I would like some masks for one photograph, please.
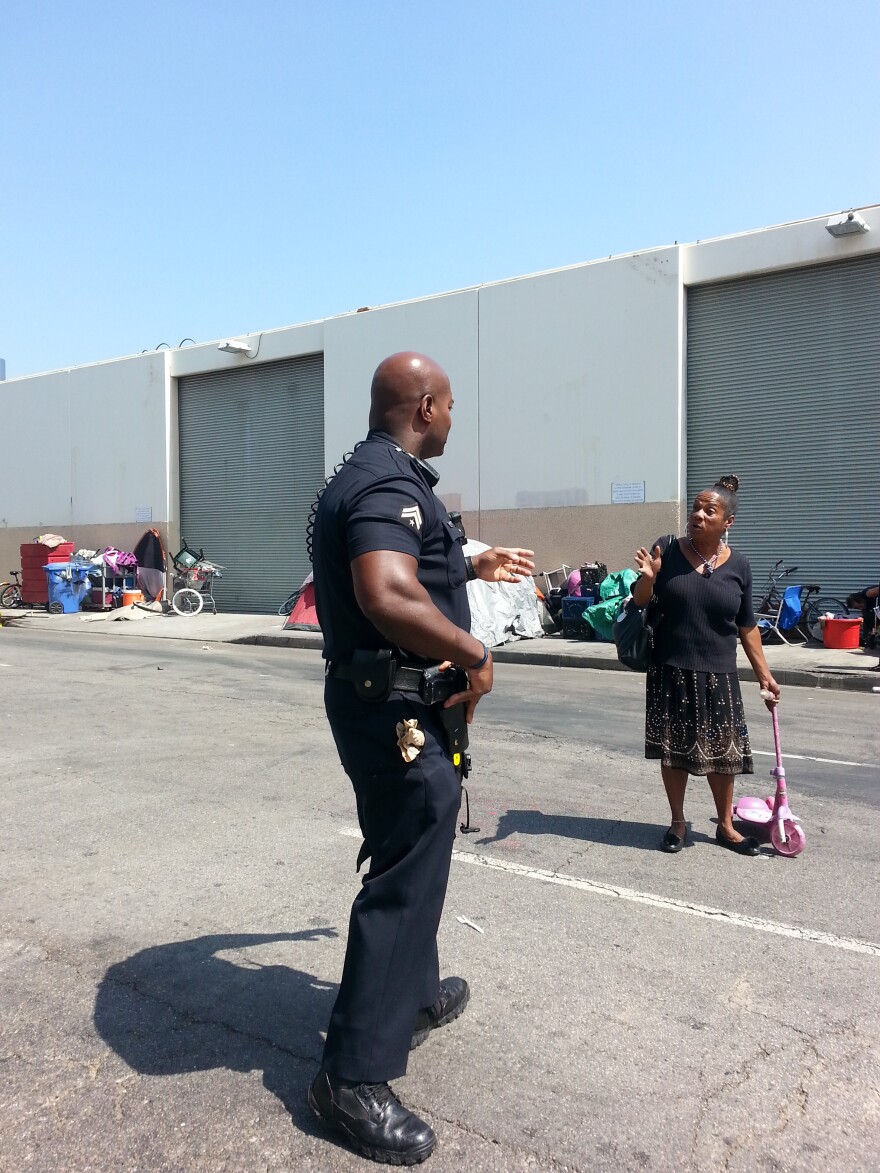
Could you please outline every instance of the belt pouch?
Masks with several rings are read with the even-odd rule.
[[[390,695],[397,668],[392,649],[365,650],[359,649],[354,651],[351,663],[352,683],[356,694],[360,700],[376,702],[385,702]]]

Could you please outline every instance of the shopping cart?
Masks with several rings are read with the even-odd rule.
[[[172,558],[172,590],[171,607],[176,614],[186,616],[199,614],[207,602],[211,606],[213,614],[217,614],[216,602],[213,596],[213,582],[215,578],[222,578],[222,567],[205,558],[203,549],[195,550],[187,545],[184,539],[181,550]]]

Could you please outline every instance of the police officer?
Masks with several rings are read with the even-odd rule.
[[[443,453],[451,425],[452,398],[448,376],[432,359],[410,352],[392,355],[378,366],[371,385],[370,433],[323,491],[315,515],[312,548],[317,611],[326,644],[325,706],[341,762],[353,785],[364,843],[358,863],[369,856],[371,865],[352,907],[342,980],[329,1024],[321,1069],[308,1091],[309,1105],[318,1116],[341,1131],[361,1154],[378,1161],[408,1165],[427,1159],[436,1143],[431,1127],[399,1102],[387,1083],[406,1072],[409,1050],[464,1011],[469,995],[468,983],[457,976],[440,981],[436,936],[445,896],[459,806],[466,730],[479,699],[493,688],[491,651],[471,634],[466,578],[516,582],[534,569],[530,550],[494,548],[466,560],[462,550],[463,535],[432,491],[439,477],[426,461]]]

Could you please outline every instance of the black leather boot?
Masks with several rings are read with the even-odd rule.
[[[439,997],[432,1006],[421,1010],[418,1014],[410,1047],[410,1051],[421,1045],[432,1031],[451,1022],[461,1015],[468,1004],[470,993],[468,983],[461,977],[450,977],[441,981]]]
[[[322,1069],[308,1090],[308,1104],[315,1115],[344,1134],[354,1149],[364,1156],[378,1162],[397,1165],[412,1165],[424,1161],[434,1149],[437,1140],[430,1126],[413,1113],[404,1108],[387,1083],[354,1083],[338,1079]]]

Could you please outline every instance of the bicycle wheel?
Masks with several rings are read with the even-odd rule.
[[[190,616],[199,614],[204,606],[204,599],[200,592],[191,588],[182,588],[173,595],[171,602],[172,609],[180,616]]]
[[[806,608],[805,625],[810,637],[818,642],[823,642],[823,630],[821,619],[828,614],[836,618],[848,616],[848,609],[845,603],[835,597],[821,597],[810,602]]]
[[[21,592],[19,587],[14,584],[9,584],[0,591],[0,607],[9,608],[13,608],[19,606],[21,599]]]

